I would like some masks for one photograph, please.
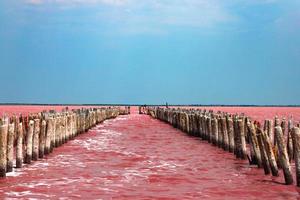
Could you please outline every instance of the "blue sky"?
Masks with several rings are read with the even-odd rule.
[[[154,104],[167,102],[178,104],[300,104],[300,1],[296,0],[128,0],[1,0],[0,5],[0,55],[1,83],[0,102],[55,103],[129,103]]]

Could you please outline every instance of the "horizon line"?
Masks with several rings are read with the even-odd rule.
[[[0,103],[0,106],[10,105],[13,106],[22,106],[20,105],[29,106],[146,106],[165,106],[167,105],[173,107],[171,106],[184,107],[300,107],[300,105],[296,105],[290,104],[291,105],[275,104],[129,104],[123,103],[125,104],[107,103],[83,103],[81,104],[75,103],[28,103]]]

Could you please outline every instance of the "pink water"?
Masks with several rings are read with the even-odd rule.
[[[89,108],[100,107],[105,107],[103,106],[54,106],[48,105],[50,106],[29,105],[24,106],[14,105],[3,105],[5,106],[0,106],[0,116],[4,115],[5,114],[9,115],[14,114],[25,114],[41,112],[45,110],[47,111],[52,110],[60,111],[65,108],[67,107],[71,110],[72,109]]]
[[[128,116],[121,116],[115,119],[109,120],[55,150],[50,156],[9,174],[7,178],[0,180],[0,198],[17,198],[56,199],[60,197],[64,199],[204,199],[298,199],[300,190],[293,186],[285,186],[282,174],[279,178],[274,179],[270,176],[263,176],[263,170],[248,166],[247,162],[235,159],[233,155],[215,147],[197,138],[189,137],[184,133],[164,123],[143,115],[132,114]]]

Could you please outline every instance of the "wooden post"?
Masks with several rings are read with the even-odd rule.
[[[283,118],[281,124],[282,132],[284,136],[286,132],[286,120],[287,119]]]
[[[39,156],[39,143],[40,127],[40,119],[35,119],[34,122],[34,127],[33,142],[33,146],[32,159],[33,161],[37,161]]]
[[[257,128],[258,133],[257,131],[257,137],[260,151],[262,162],[262,166],[263,164],[264,171],[266,175],[269,174],[270,174],[270,165],[266,151],[265,146],[263,140],[262,132],[258,129]]]
[[[52,128],[52,132],[50,132],[51,141],[50,146],[50,153],[53,152],[54,147],[55,149],[56,143],[56,138],[57,140],[56,135],[57,133],[55,132],[57,131],[56,128],[56,120],[57,120],[56,116],[52,116],[54,117],[50,119],[52,119],[51,122]]]
[[[17,139],[16,156],[16,168],[22,168],[23,158],[23,127],[22,123],[20,123],[18,124],[17,133]]]
[[[294,158],[293,145],[291,131],[292,133],[293,124],[292,120],[289,120],[288,123],[288,128],[287,143],[288,152],[289,158],[290,163],[293,158]]]
[[[47,155],[50,153],[51,146],[51,142],[53,137],[53,118],[49,118],[47,119],[46,132],[46,140],[45,145],[44,154]]]
[[[224,143],[223,144],[224,140],[224,135],[222,131],[222,125],[220,116],[217,116],[218,122],[218,147],[221,148],[222,148]]]
[[[231,117],[227,117],[227,128],[229,143],[229,152],[234,152],[234,145],[235,147],[234,140],[234,134],[233,121]]]
[[[285,181],[287,185],[289,185],[293,183],[293,179],[291,171],[291,167],[290,165],[288,156],[283,134],[282,129],[280,126],[276,126],[278,127],[275,127],[275,135],[278,146],[279,155],[279,159],[281,164],[282,169],[283,169]]]
[[[247,157],[246,142],[245,135],[244,120],[240,119],[238,121],[239,139],[240,137],[240,158],[242,159],[246,159]]]
[[[55,122],[55,147],[59,147],[60,145],[60,117],[56,117]]]
[[[43,158],[44,157],[44,153],[46,140],[46,121],[44,120],[42,120],[40,133],[39,140],[39,158]]]
[[[222,131],[224,136],[223,139],[224,143],[223,148],[226,152],[227,151],[229,150],[229,139],[228,135],[227,128],[226,118],[224,117],[221,118]]]
[[[202,113],[200,113],[199,116],[198,120],[199,132],[199,137],[202,138],[203,138],[203,134],[202,119]]]
[[[0,177],[6,177],[7,159],[7,140],[8,130],[8,126],[5,122],[5,124],[0,126]]]
[[[202,117],[202,139],[205,140],[206,138],[206,118],[205,113]]]
[[[300,129],[298,127],[294,127],[293,129],[292,127],[292,131],[291,133],[293,142],[294,152],[295,162],[296,170],[296,174],[297,186],[300,187]]]
[[[264,131],[260,129],[260,131],[262,135],[265,148],[269,162],[271,169],[272,175],[275,176],[279,176],[277,163],[275,157],[272,147],[271,141],[270,140],[268,136]]]
[[[261,156],[261,154],[257,137],[256,132],[256,131],[255,127],[253,123],[248,122],[247,125],[249,132],[249,136],[250,142],[252,146],[254,153],[255,157],[252,157],[252,162],[256,162],[259,168],[263,167]]]
[[[213,145],[217,145],[218,143],[218,120],[214,117],[212,120],[212,133],[213,141]]]
[[[32,159],[32,145],[33,145],[32,143],[34,131],[34,122],[35,121],[31,120],[30,119],[29,124],[26,140],[26,153],[25,162],[26,164],[30,164]]]
[[[14,151],[13,147],[14,143],[14,137],[15,127],[14,123],[10,124],[9,123],[8,129],[7,146],[7,172],[12,172],[13,170],[13,165]]]
[[[240,154],[241,144],[239,130],[238,125],[238,121],[237,116],[234,116],[233,127],[234,125],[234,145],[235,143],[234,153],[238,159],[239,157],[240,159],[241,152]]]
[[[213,142],[211,141],[212,129],[211,123],[211,119],[210,115],[207,119],[207,134],[208,134],[207,138],[209,143]]]
[[[273,128],[273,124],[272,120],[267,120],[267,130],[268,132],[267,133],[269,137],[272,144],[274,144],[274,137]]]

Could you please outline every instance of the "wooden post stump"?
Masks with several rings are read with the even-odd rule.
[[[253,157],[251,158],[253,162],[256,162],[259,168],[263,167],[261,156],[261,151],[260,153],[259,145],[256,132],[255,125],[252,123],[248,122],[247,125],[247,126],[249,130],[249,137],[254,153],[255,157],[253,159]]]
[[[46,140],[46,121],[44,120],[42,120],[40,133],[39,140],[39,158],[43,158],[44,157],[44,153]]]
[[[262,135],[265,148],[269,162],[271,169],[272,175],[275,176],[279,176],[277,163],[275,157],[272,146],[271,142],[267,134],[267,133],[260,129],[260,131]]]
[[[23,158],[23,127],[22,123],[20,123],[18,124],[17,135],[17,139],[16,156],[16,168],[22,168]]]
[[[218,143],[218,122],[216,118],[214,117],[212,120],[212,129],[213,145],[217,145]]]
[[[6,177],[7,161],[7,141],[8,129],[8,125],[5,123],[4,125],[0,126],[0,177]]]
[[[53,138],[53,120],[54,119],[51,118],[47,119],[46,132],[46,140],[45,145],[44,154],[47,155],[50,153],[51,145]]]
[[[40,127],[40,119],[35,119],[34,122],[34,127],[33,142],[33,146],[32,159],[33,161],[37,161],[39,156],[39,143]]]
[[[233,121],[231,117],[228,117],[227,120],[227,128],[229,143],[229,152],[234,152],[234,145],[235,147],[234,140],[234,134]]]
[[[227,151],[229,150],[229,139],[228,135],[227,128],[226,118],[224,116],[223,118],[222,116],[221,121],[222,129],[221,127],[224,136],[223,139],[224,142],[223,147],[224,150]]]
[[[238,127],[240,142],[240,148],[239,150],[240,154],[240,158],[243,159],[247,159],[246,141],[245,134],[244,122],[241,118],[239,121],[238,119]]]
[[[291,171],[291,167],[290,165],[288,156],[283,134],[282,129],[280,126],[276,126],[278,127],[275,127],[275,135],[278,146],[279,155],[279,159],[281,164],[282,169],[283,169],[285,181],[287,185],[289,185],[293,183],[293,179]]]
[[[264,171],[266,175],[269,174],[270,174],[270,165],[267,154],[263,139],[262,132],[258,129],[257,128],[258,133],[257,131],[257,137],[260,151],[262,162],[262,166],[263,164]]]
[[[295,162],[296,170],[296,174],[297,186],[300,187],[300,129],[298,127],[294,127],[293,129],[292,127],[292,132],[291,136],[292,135],[294,151]]]
[[[32,143],[34,131],[34,121],[32,120],[29,121],[27,136],[26,139],[26,153],[25,162],[26,164],[30,164],[32,159],[32,148],[33,144]]]
[[[9,123],[8,129],[7,146],[7,172],[12,172],[13,170],[13,165],[14,151],[13,147],[14,143],[14,137],[15,127],[14,123],[10,124]]]
[[[288,123],[288,129],[287,142],[288,154],[290,163],[292,160],[293,159],[294,159],[293,145],[292,136],[293,123],[292,120],[289,120]]]

